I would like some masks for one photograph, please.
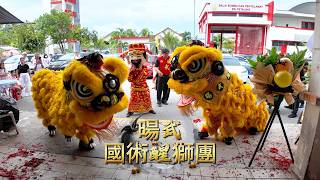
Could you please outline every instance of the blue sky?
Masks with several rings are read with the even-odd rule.
[[[117,28],[130,28],[135,29],[138,31],[145,27],[149,28],[152,32],[156,33],[167,27],[170,27],[179,32],[189,31],[193,34],[194,10],[194,0],[80,0],[80,19],[82,27],[87,27],[91,30],[98,30],[99,36],[103,36]],[[44,13],[49,11],[50,7],[50,0],[0,0],[0,5],[2,6],[23,21],[32,21]],[[236,2],[266,4],[272,0],[252,0],[248,1],[242,0],[218,0],[214,1],[206,0],[196,0],[195,8],[196,10],[196,23],[203,7],[206,2],[222,2],[229,3]],[[275,0],[275,5],[276,9],[287,10],[294,6],[303,2],[307,2],[307,0],[293,0],[289,1],[285,0]]]

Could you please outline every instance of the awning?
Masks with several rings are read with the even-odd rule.
[[[17,18],[1,6],[0,7],[0,24],[10,24],[19,23],[23,23],[22,21]]]

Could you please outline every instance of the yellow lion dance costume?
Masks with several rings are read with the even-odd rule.
[[[173,72],[171,77],[168,82],[169,87],[177,92],[177,93],[194,98],[194,104],[189,106],[183,107],[186,112],[195,107],[201,107],[203,110],[203,115],[205,118],[205,124],[204,126],[210,135],[214,135],[218,140],[224,140],[226,144],[231,144],[238,128],[245,128],[249,130],[250,134],[254,134],[258,131],[264,130],[269,115],[268,113],[265,101],[256,106],[256,97],[252,92],[250,85],[243,84],[243,82],[234,74],[229,73],[224,67],[222,60],[222,53],[216,49],[197,45],[193,46],[184,46],[176,48],[174,52],[173,52],[171,64]]]
[[[113,118],[114,114],[123,110],[127,107],[128,99],[124,93],[120,86],[127,78],[128,74],[128,69],[123,60],[116,58],[104,58],[96,52],[78,60],[73,60],[63,71],[57,72],[45,69],[39,71],[32,77],[32,96],[38,113],[38,117],[42,119],[42,124],[48,128],[50,136],[54,136],[56,127],[70,142],[72,135],[80,139],[79,148],[89,150],[93,149],[93,142],[92,138],[99,133],[107,130]]]

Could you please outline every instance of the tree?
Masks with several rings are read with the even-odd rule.
[[[178,46],[180,45],[180,43],[179,39],[170,32],[166,32],[168,33],[164,33],[163,41],[166,48],[167,48],[172,51]]]
[[[144,37],[148,37],[152,35],[152,30],[151,32],[148,28],[144,28],[140,31],[139,36]]]
[[[54,44],[58,44],[62,53],[66,52],[65,51],[64,44],[68,38],[69,39],[72,35],[72,29],[70,28],[72,23],[71,21],[70,14],[63,12],[52,10],[50,14],[47,13],[39,17],[36,21],[36,25],[38,29],[45,33],[47,38],[51,38],[51,39]]]
[[[127,29],[125,32],[125,37],[133,37],[137,36],[137,32],[135,30],[131,29]]]
[[[13,45],[19,48],[20,50],[25,51],[29,51],[33,53],[38,52],[42,52],[44,49],[46,45],[45,40],[45,36],[42,32],[37,29],[35,24],[31,23],[24,23],[26,24],[13,25],[11,31],[12,45]]]
[[[112,39],[116,39],[119,38],[127,36],[126,35],[126,30],[125,30],[122,28],[117,28],[117,30],[113,31],[111,34]]]
[[[225,50],[229,53],[233,52],[235,45],[234,40],[226,38],[224,39],[223,40],[223,45],[222,45]]]
[[[192,37],[191,39],[191,32],[184,31],[186,32],[182,33],[183,39],[182,40],[187,42],[191,41]]]
[[[80,26],[76,26],[72,32],[72,37],[80,42],[81,47],[86,49],[95,48],[95,45],[98,40],[98,36],[96,31],[89,31],[88,28],[81,28]]]
[[[94,48],[100,50],[100,51],[106,48],[107,46],[106,41],[105,43],[104,39],[100,39],[102,38],[98,39],[97,40],[94,44]]]
[[[0,45],[12,45],[12,35],[11,31],[12,27],[11,25],[7,26],[9,25],[4,25],[0,26]]]

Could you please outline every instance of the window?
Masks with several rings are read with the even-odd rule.
[[[68,9],[72,11],[73,11],[73,5],[66,3],[66,9]]]
[[[275,47],[283,45],[294,46],[304,46],[304,43],[303,42],[293,41],[280,41],[274,40],[276,41],[272,41],[272,46]]]
[[[301,27],[301,28],[305,29],[309,29],[314,30],[314,22],[307,22],[303,21]]]
[[[237,14],[230,14],[223,13],[219,14],[212,14],[212,16],[237,16]]]
[[[239,14],[239,17],[263,17],[262,14]]]

